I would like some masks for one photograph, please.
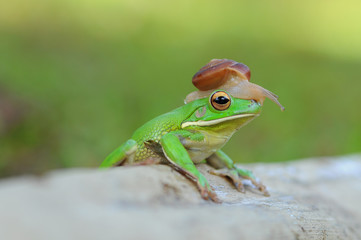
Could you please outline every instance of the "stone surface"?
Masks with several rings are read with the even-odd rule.
[[[41,177],[27,176],[0,181],[0,239],[20,240],[27,239],[45,240],[72,239],[239,239],[361,239],[361,156],[355,155],[336,158],[322,158],[296,161],[284,163],[244,165],[240,167],[251,169],[268,187],[272,197],[264,197],[248,184],[246,194],[238,193],[229,181],[207,173],[208,165],[202,165],[198,167],[210,181],[223,203],[217,204],[202,200],[195,186],[181,175],[167,166],[160,165],[152,166],[121,167],[107,170],[87,169],[58,170]]]

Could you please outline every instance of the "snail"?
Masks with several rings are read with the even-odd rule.
[[[186,103],[202,98],[206,97],[216,89],[221,89],[225,90],[235,97],[237,98],[255,100],[262,105],[265,98],[268,98],[275,103],[284,111],[285,108],[279,103],[277,95],[262,87],[249,81],[251,76],[250,69],[245,64],[227,59],[213,59],[206,65],[199,70],[192,78],[192,82],[198,90],[187,95],[185,102]]]

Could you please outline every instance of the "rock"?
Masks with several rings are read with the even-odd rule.
[[[208,165],[198,165],[200,170],[210,182],[224,203],[218,204],[202,200],[195,186],[181,175],[167,166],[161,165],[149,166],[121,167],[107,170],[89,169],[76,169],[55,171],[41,177],[27,176],[2,180],[0,184],[0,239],[18,240],[27,239],[46,240],[71,239],[244,239],[361,239],[361,156],[356,155],[336,158],[320,158],[282,163],[245,165],[240,167],[251,169],[268,187],[272,197],[264,197],[249,185],[245,194],[237,192],[228,180],[207,173]]]

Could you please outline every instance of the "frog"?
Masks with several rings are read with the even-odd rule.
[[[255,176],[251,171],[240,168],[233,161],[222,149],[236,131],[260,115],[262,106],[259,101],[252,99],[243,99],[233,96],[224,89],[215,89],[209,96],[191,101],[169,112],[154,118],[138,128],[128,140],[113,151],[101,164],[101,168],[132,165],[166,164],[182,174],[196,185],[203,199],[217,202],[221,202],[215,191],[202,173],[195,166],[200,163],[206,163],[212,167],[211,174],[226,177],[230,180],[238,191],[245,193],[244,179],[248,179],[264,196],[269,196],[268,190]]]

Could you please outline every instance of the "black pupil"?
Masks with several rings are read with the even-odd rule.
[[[213,101],[217,103],[218,104],[225,104],[229,102],[229,99],[227,97],[223,96],[220,96],[216,97]]]

